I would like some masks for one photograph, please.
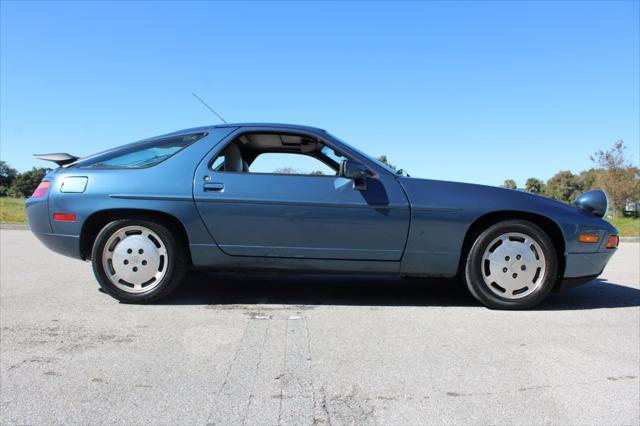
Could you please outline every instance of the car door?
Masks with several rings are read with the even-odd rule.
[[[194,197],[198,210],[210,233],[220,248],[228,255],[241,256],[397,261],[401,259],[407,236],[410,217],[408,202],[403,190],[394,176],[347,149],[338,147],[346,156],[363,163],[376,173],[376,177],[368,178],[365,190],[354,189],[353,181],[339,176],[281,174],[214,171],[211,165],[218,154],[243,131],[282,132],[276,128],[244,128],[237,131],[220,144],[199,164],[194,177]],[[337,144],[334,140],[322,140],[329,146]],[[319,135],[311,135],[320,139]]]

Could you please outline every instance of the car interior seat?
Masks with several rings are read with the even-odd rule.
[[[224,171],[231,172],[248,172],[249,168],[247,162],[242,158],[242,154],[239,148],[236,143],[232,143],[223,151],[224,159]]]

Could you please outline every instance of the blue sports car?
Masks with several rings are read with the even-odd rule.
[[[25,206],[32,232],[49,248],[64,255],[91,261],[97,281],[108,294],[126,303],[152,303],[174,291],[189,269],[225,271],[272,270],[287,272],[314,272],[386,274],[408,277],[459,277],[478,301],[493,309],[525,309],[540,303],[551,291],[587,282],[599,275],[618,246],[617,230],[602,218],[607,210],[607,196],[599,189],[579,196],[574,207],[526,192],[469,184],[412,178],[370,157],[326,131],[306,126],[250,123],[219,125],[185,130],[129,144],[84,158],[61,153],[36,155],[60,166],[45,177]]]

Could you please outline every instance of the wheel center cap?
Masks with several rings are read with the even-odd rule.
[[[144,283],[157,274],[160,264],[160,258],[157,247],[148,239],[138,235],[125,237],[115,248],[113,254],[112,267],[119,277],[132,284]]]

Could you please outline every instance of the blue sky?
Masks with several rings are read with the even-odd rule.
[[[0,158],[21,170],[48,164],[32,159],[32,153],[64,151],[82,156],[127,142],[184,128],[217,123],[214,116],[190,96],[194,90],[229,121],[291,122],[323,127],[370,154],[383,154],[414,176],[498,185],[506,178],[514,178],[522,186],[526,177],[548,178],[561,168],[577,172],[590,166],[589,155],[624,138],[634,163],[640,158],[639,2],[427,2],[281,3],[149,2],[1,2]]]

